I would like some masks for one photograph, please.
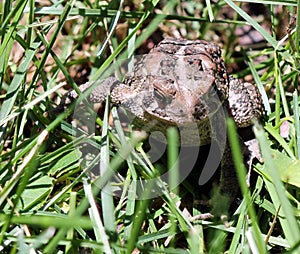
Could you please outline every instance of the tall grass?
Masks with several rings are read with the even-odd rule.
[[[182,2],[149,0],[139,4],[122,1],[52,1],[45,5],[40,1],[17,1],[1,1],[0,52],[0,142],[0,253],[113,253],[224,253],[227,249],[229,253],[298,253],[300,248],[299,209],[300,166],[299,161],[300,145],[298,80],[299,62],[299,1],[188,1]],[[147,48],[146,40],[151,45],[168,35],[215,40],[219,43],[224,42],[224,58],[227,64],[246,62],[248,67],[233,74],[241,79],[250,74],[262,95],[266,116],[261,123],[254,124],[254,132],[260,145],[263,161],[254,163],[251,186],[245,184],[245,167],[242,162],[242,155],[233,121],[228,120],[229,140],[232,145],[233,156],[242,193],[240,203],[227,223],[217,220],[194,220],[202,211],[195,209],[186,214],[189,204],[185,199],[188,195],[177,188],[170,190],[168,186],[175,186],[178,181],[178,164],[177,133],[171,130],[168,137],[167,163],[155,163],[143,148],[147,142],[144,133],[137,133],[128,126],[124,127],[115,108],[110,108],[108,102],[102,110],[103,119],[96,115],[88,115],[92,110],[77,111],[79,100],[84,101],[85,93],[62,113],[51,113],[65,91],[72,88],[79,92],[78,85],[88,80],[98,80],[123,59],[130,59],[138,50]],[[265,28],[266,21],[244,11],[246,2],[264,4],[270,15],[269,25],[275,30],[289,11],[296,14],[296,22],[290,24],[291,32],[280,38]],[[235,27],[249,26],[260,34],[266,42],[261,50],[237,45]],[[79,116],[77,122],[92,118],[94,125],[76,129],[70,120],[72,115]],[[168,183],[157,176],[165,169],[173,170]],[[232,18],[221,15],[226,7],[233,13]],[[241,47],[242,59],[234,54]],[[94,176],[90,172],[99,173]]]

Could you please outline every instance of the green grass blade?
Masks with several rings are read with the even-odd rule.
[[[289,51],[284,50],[282,46],[278,44],[275,38],[274,38],[260,25],[249,15],[243,10],[235,4],[230,0],[223,0],[233,9],[244,19],[255,29],[269,42],[274,49],[278,49],[286,61],[293,62],[293,57],[287,52]]]
[[[285,1],[279,0],[254,0],[256,1],[250,0],[237,0],[237,2],[241,2],[258,3],[268,5],[281,5],[285,6],[283,5],[292,6],[296,6],[296,4],[297,4],[295,0],[283,0]]]
[[[113,21],[109,29],[109,34],[108,32],[107,36],[100,49],[96,56],[98,57],[101,56],[106,46],[112,35],[115,30],[116,27],[121,14],[121,9],[123,4],[123,0],[121,0],[119,4],[119,8],[116,13],[117,14],[113,17]]]
[[[297,8],[298,12],[297,10],[296,26],[295,41],[295,46],[297,51],[298,57],[299,55],[299,48],[300,32],[300,12],[299,14],[300,6],[300,1],[298,0],[297,1]]]
[[[248,64],[251,71],[256,84],[260,93],[262,97],[264,107],[268,116],[271,112],[271,108],[267,94],[260,79],[256,69],[255,68],[255,67],[252,60],[250,59],[249,58]]]
[[[260,144],[261,149],[265,164],[264,163],[266,172],[270,175],[272,182],[265,180],[269,193],[276,209],[280,208],[279,215],[279,220],[283,229],[286,238],[291,247],[299,242],[300,229],[296,219],[290,202],[287,197],[285,189],[280,179],[279,171],[276,164],[274,162],[269,149],[265,134],[262,128],[256,124],[254,127],[254,131],[257,138]]]
[[[16,2],[13,9],[9,11],[7,9],[9,8],[5,8],[6,11],[8,11],[6,16],[3,15],[2,17],[5,18],[2,23],[0,29],[0,33],[3,34],[4,34],[5,30],[12,18],[13,18],[13,22],[16,26],[18,24],[25,7],[27,3],[27,0],[24,1],[20,0]],[[8,3],[11,1],[5,1],[6,6],[10,4]],[[1,56],[3,52],[0,49],[0,54]],[[4,47],[5,49],[5,46]]]
[[[1,120],[8,116],[12,109],[15,103],[16,98],[28,69],[29,65],[31,62],[41,44],[41,40],[37,39],[35,41],[27,52],[25,58],[17,70],[16,74],[13,79],[10,85],[4,102],[1,108],[0,114],[0,118]],[[1,128],[0,133],[0,141],[1,139],[3,134],[3,130]]]
[[[299,161],[300,158],[300,124],[298,118],[299,120],[299,103],[297,90],[295,90],[293,94],[293,98],[294,114],[294,121],[296,136],[296,156]]]
[[[89,213],[94,227],[94,231],[96,236],[96,240],[103,243],[105,253],[109,254],[112,253],[111,248],[109,243],[109,239],[105,231],[105,229],[100,216],[93,194],[92,189],[90,184],[88,184],[86,179],[84,179],[84,187],[85,193],[91,207],[89,209]]]
[[[239,139],[233,119],[227,119],[227,124],[228,136],[233,157],[233,159],[242,193],[247,205],[249,214],[251,219],[253,234],[249,230],[249,234],[253,235],[255,243],[255,247],[258,249],[259,253],[267,253],[265,244],[264,244],[261,232],[258,225],[257,216],[253,206],[252,201],[250,196],[250,192],[246,182],[246,171],[245,166],[243,161],[242,152],[239,143]]]
[[[179,193],[179,180],[180,179],[179,172],[179,159],[178,152],[179,146],[178,142],[179,138],[177,130],[174,128],[170,128],[167,130],[168,150],[168,165],[169,181],[170,191],[176,195],[180,194]],[[170,213],[169,220],[171,224],[170,231],[170,236],[174,237],[175,236],[177,227],[175,218],[177,218],[171,214]],[[175,238],[173,238],[173,240],[171,243],[171,247],[175,247]],[[175,200],[174,203],[176,203]]]
[[[111,182],[112,181],[108,180],[101,190],[101,203],[103,215],[103,219],[105,227],[110,233],[116,233],[115,221],[114,214],[115,206],[114,208],[114,203],[112,195],[112,189]],[[110,113],[109,107],[110,103],[109,102],[109,98],[107,98],[104,117],[103,121],[102,132],[102,143],[100,151],[101,157],[100,166],[99,171],[100,169],[99,175],[103,176],[107,171],[111,170],[109,166],[110,162],[109,159],[109,155],[110,141],[108,135],[108,125],[109,111]]]

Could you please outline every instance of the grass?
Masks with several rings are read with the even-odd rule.
[[[300,172],[299,81],[299,1],[188,1],[145,1],[141,4],[119,1],[51,1],[47,6],[38,1],[2,1],[0,7],[0,89],[0,253],[104,253],[225,253],[298,253],[300,248],[299,203]],[[253,129],[261,149],[263,161],[254,163],[250,189],[245,183],[246,170],[233,121],[228,119],[228,135],[242,195],[239,206],[232,211],[227,224],[220,220],[194,220],[182,209],[189,207],[188,193],[179,188],[177,183],[181,181],[178,162],[177,133],[172,129],[167,133],[167,163],[156,162],[144,148],[146,142],[144,134],[131,129],[130,125],[125,128],[115,108],[110,108],[107,102],[101,118],[90,109],[77,107],[79,100],[84,101],[85,93],[65,111],[54,116],[50,111],[58,104],[64,89],[73,88],[80,93],[78,86],[88,80],[96,80],[114,71],[122,72],[122,68],[116,70],[117,63],[123,59],[129,59],[171,34],[194,39],[199,38],[223,44],[223,53],[226,64],[235,76],[244,79],[253,78],[262,96],[266,114],[263,123],[255,123]],[[235,31],[246,24],[259,33],[266,43],[260,47],[240,45]],[[245,12],[245,3],[262,3],[268,12],[263,19],[250,11]],[[296,22],[289,23],[286,12],[296,13]],[[290,34],[279,29],[281,22],[291,27]],[[171,172],[169,180],[159,177],[167,168]],[[195,216],[204,211],[190,208],[191,215]],[[76,120],[77,127],[71,124],[70,117]],[[246,62],[246,67],[236,69],[235,64],[242,66]],[[80,129],[81,123],[91,124]],[[194,187],[186,185],[184,190]]]

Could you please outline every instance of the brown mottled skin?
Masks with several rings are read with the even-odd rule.
[[[109,78],[99,83],[89,96],[89,102],[103,102],[110,93],[111,102],[127,109],[140,121],[139,125],[145,126],[155,119],[155,128],[165,129],[169,126],[186,126],[191,123],[197,123],[201,140],[201,145],[210,143],[217,136],[211,128],[209,119],[219,110],[223,110],[233,118],[238,127],[246,127],[251,125],[253,119],[259,119],[263,114],[263,109],[261,97],[255,86],[249,83],[244,83],[228,75],[226,68],[222,59],[220,47],[214,43],[201,40],[190,40],[169,38],[162,41],[138,62],[131,73],[125,78],[124,82],[120,82],[113,78]],[[237,181],[230,154],[230,150],[226,145],[221,166],[221,192],[230,193],[231,198],[235,196],[237,188]],[[75,91],[70,91],[63,101],[64,106],[78,96]],[[80,86],[81,92],[95,83],[88,83]],[[185,145],[193,140],[192,137],[185,140]],[[224,122],[214,121],[215,124],[224,124]],[[156,130],[150,126],[147,131]]]

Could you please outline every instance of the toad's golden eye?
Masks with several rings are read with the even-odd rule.
[[[166,107],[166,105],[170,104],[172,100],[172,96],[168,95],[167,95],[163,93],[159,90],[155,88],[154,89],[154,97],[157,102],[159,106],[159,107],[164,108]]]

